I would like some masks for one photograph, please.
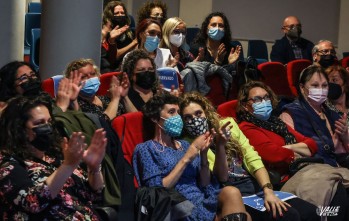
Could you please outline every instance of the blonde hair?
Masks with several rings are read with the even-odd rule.
[[[97,67],[92,59],[91,59],[82,58],[75,60],[69,63],[64,73],[64,76],[68,78],[70,77],[71,72],[79,69],[84,67],[88,65],[92,65],[95,71],[97,76],[99,77],[100,76],[100,72],[98,67]]]
[[[169,38],[173,31],[179,24],[183,24],[186,28],[186,25],[184,21],[178,17],[170,17],[172,18],[168,18],[163,25],[162,30],[162,37],[161,41],[159,45],[160,48],[166,48],[170,49],[171,48],[171,44]]]

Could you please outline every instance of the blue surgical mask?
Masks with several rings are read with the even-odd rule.
[[[145,49],[149,52],[152,52],[158,47],[160,40],[157,36],[153,37],[155,36],[146,36],[146,40],[144,44]]]
[[[253,113],[255,116],[255,117],[261,120],[263,120],[265,121],[269,119],[272,111],[272,107],[271,102],[270,100],[266,100],[268,101],[263,101],[258,103],[254,103],[253,102],[252,107],[254,111]]]
[[[85,85],[83,87],[80,91],[81,95],[87,97],[91,97],[95,95],[98,90],[100,85],[100,81],[98,77],[94,77],[85,81]]]
[[[222,30],[218,28],[210,28],[208,32],[208,34],[209,38],[210,38],[216,41],[220,41],[224,36],[224,30]]]
[[[166,120],[164,122],[163,128],[160,126],[164,131],[165,133],[171,137],[179,137],[181,134],[183,126],[183,122],[179,114],[174,116],[170,117],[166,119],[162,118],[162,119]]]

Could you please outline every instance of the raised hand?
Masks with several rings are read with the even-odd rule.
[[[336,121],[335,122],[335,135],[337,135],[340,139],[341,137],[342,142],[347,143],[347,145],[349,141],[348,132],[348,127],[346,123],[347,115],[347,113],[344,113],[342,117]]]
[[[205,53],[205,51],[203,47],[200,47],[198,51],[198,55],[195,59],[194,61],[203,61]]]
[[[130,82],[128,76],[126,72],[124,72],[122,76],[120,91],[120,94],[123,98],[124,97],[128,95],[128,93],[130,86]]]
[[[225,47],[224,43],[221,43],[218,48],[216,57],[215,58],[215,63],[219,65],[220,65],[224,62],[224,58],[227,52]]]
[[[64,158],[64,160],[63,164],[71,166],[76,167],[78,166],[83,157],[84,149],[86,148],[85,139],[81,132],[73,132],[72,136],[71,137],[68,142],[67,138],[63,138],[62,146],[62,150]]]
[[[107,142],[106,133],[103,129],[99,129],[97,130],[96,130],[91,140],[91,144],[90,145],[83,153],[83,160],[86,164],[88,168],[91,171],[97,171],[105,155],[105,153]]]
[[[75,101],[77,98],[82,87],[84,86],[85,82],[81,82],[81,80],[82,74],[77,71],[79,70],[75,70],[70,73],[69,81],[71,93],[70,91],[70,99],[71,101]]]
[[[179,61],[180,57],[179,52],[176,52],[175,56],[172,58],[172,55],[170,54],[166,63],[167,66],[170,67],[176,67],[176,66]]]
[[[113,76],[112,75],[110,86],[108,91],[109,91],[110,96],[111,100],[115,99],[119,99],[121,95],[120,86],[120,82],[118,78],[119,77]]]
[[[231,64],[237,61],[240,55],[241,51],[241,46],[239,45],[235,48],[237,49],[232,48],[228,57],[228,63]]]
[[[231,135],[230,126],[230,122],[228,121],[220,127],[218,133],[215,134],[216,139],[217,143],[217,145],[220,145],[225,146],[226,144],[230,139]]]
[[[109,32],[110,34],[109,43],[110,43],[114,44],[116,40],[116,38],[117,38],[123,34],[123,33],[129,29],[129,27],[130,26],[126,25],[122,27],[120,29],[118,25],[113,28],[115,29],[113,29]]]

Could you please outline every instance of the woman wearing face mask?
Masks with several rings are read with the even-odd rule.
[[[349,72],[345,69],[343,67],[337,66],[331,66],[330,68],[326,69],[326,73],[327,73],[329,78],[329,82],[337,84],[341,87],[341,91],[342,91],[341,95],[338,99],[334,100],[328,100],[327,104],[329,107],[331,109],[338,113],[341,117],[346,114],[347,118],[347,125],[349,128]]]
[[[151,18],[152,19],[156,20],[162,25],[163,25],[167,18],[167,7],[165,3],[155,0],[157,1],[149,1],[145,2],[141,8],[139,9],[137,14],[138,20],[138,24],[145,19]]]
[[[130,86],[127,75],[124,73],[122,76],[121,82],[118,77],[113,76],[110,86],[109,92],[109,96],[97,96],[96,94],[99,88],[100,84],[99,78],[100,74],[98,69],[95,65],[92,59],[77,59],[79,60],[72,61],[67,67],[65,71],[65,76],[69,78],[74,72],[81,74],[81,82],[82,86],[80,90],[79,95],[75,101],[71,101],[77,106],[84,112],[97,114],[98,116],[103,118],[109,121],[116,117],[116,116],[126,112],[130,112],[133,110],[133,106],[129,106],[128,90]]]
[[[198,56],[199,52],[203,54],[203,58],[199,61],[207,61],[213,63],[217,65],[222,65],[233,64],[238,60],[241,49],[242,50],[241,46],[237,46],[236,48],[232,47],[231,42],[232,41],[230,27],[229,23],[226,17],[223,13],[219,12],[215,12],[208,15],[203,22],[200,30],[193,43],[190,47],[190,51],[194,56]]]
[[[275,195],[267,172],[258,154],[250,144],[248,140],[240,130],[233,118],[220,119],[211,103],[204,97],[197,93],[186,93],[182,98],[180,105],[181,114],[184,122],[185,135],[192,139],[194,139],[212,128],[218,132],[214,143],[208,153],[208,157],[210,164],[210,169],[213,170],[213,165],[220,165],[218,172],[229,171],[221,182],[224,186],[231,185],[239,188],[243,196],[251,195],[260,191],[264,191],[264,204],[268,212],[263,212],[247,207],[247,211],[250,213],[253,220],[270,220],[274,218],[282,220],[318,220],[316,213],[316,207],[298,198],[283,202]],[[224,159],[219,155],[224,152]]]
[[[100,129],[95,132],[89,147],[84,143],[85,137],[80,133],[73,133],[70,139],[60,137],[55,128],[55,122],[52,116],[51,103],[47,102],[45,98],[41,96],[29,98],[21,96],[11,99],[1,116],[0,123],[0,169],[1,173],[0,180],[0,199],[1,203],[0,212],[0,220],[57,220],[100,220],[92,207],[93,202],[98,203],[102,198],[102,192],[104,181],[100,168],[101,162],[105,154],[106,143],[105,132]],[[87,167],[87,171],[82,169],[79,165],[83,161]]]
[[[302,71],[299,82],[299,98],[292,103],[284,106],[283,113],[279,116],[283,121],[298,132],[304,135],[312,138],[316,141],[318,148],[318,152],[316,155],[324,159],[325,163],[335,166],[338,166],[335,153],[347,153],[349,150],[349,137],[348,128],[346,124],[346,116],[341,117],[335,112],[329,109],[324,103],[327,99],[328,89],[328,76],[321,67],[312,65]]]
[[[149,101],[157,92],[158,86],[158,78],[155,71],[156,67],[153,59],[143,50],[137,49],[129,53],[129,56],[125,57],[122,68],[122,71],[127,74],[130,81],[130,88],[128,94],[128,96],[133,107],[137,110],[141,110],[145,103]]]
[[[143,125],[147,125],[144,132],[146,142],[136,146],[133,157],[133,165],[138,183],[142,186],[152,187],[157,186],[170,188],[174,188],[195,205],[191,215],[184,220],[247,220],[247,215],[239,191],[233,187],[226,187],[219,191],[219,186],[208,167],[207,154],[208,147],[212,140],[212,135],[208,132],[198,137],[190,144],[183,140],[176,139],[181,135],[183,123],[179,114],[178,98],[167,93],[154,96],[144,107],[143,112],[144,116]],[[221,219],[226,216],[226,219]]]
[[[186,63],[194,61],[199,61],[201,60],[200,56],[194,57],[190,52],[185,50],[184,48],[186,33],[186,25],[184,21],[177,17],[174,17],[167,19],[163,26],[162,30],[163,36],[159,46],[161,48],[169,48],[173,57],[178,57],[178,61],[177,66],[178,70],[181,71],[183,70],[186,64]]]
[[[114,54],[114,60],[111,64],[111,68],[114,70],[118,68],[122,60],[126,53],[132,50],[137,47],[138,43],[132,31],[129,26],[131,22],[128,16],[127,10],[125,6],[122,2],[118,1],[110,1],[106,6],[104,10],[103,15],[107,20],[111,22],[111,25],[107,24],[105,28],[108,31],[109,35],[107,35],[107,42],[111,48],[116,47],[117,49]]]

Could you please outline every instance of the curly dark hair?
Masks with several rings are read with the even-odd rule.
[[[336,66],[331,66],[326,69],[326,72],[329,77],[333,72],[338,72],[340,76],[340,77],[343,81],[344,91],[342,91],[346,94],[346,98],[345,105],[348,109],[349,107],[349,73],[346,69],[342,67],[337,65],[338,66],[334,65]]]
[[[199,93],[197,92],[192,92],[188,93],[184,93],[181,98],[180,103],[180,113],[183,118],[183,113],[184,109],[192,103],[194,103],[200,105],[204,112],[210,129],[214,128],[216,132],[218,132],[220,128],[220,117],[216,110],[210,101],[205,97]],[[227,158],[229,165],[232,163],[233,155],[234,157],[239,156],[243,157],[242,156],[241,146],[240,146],[239,142],[232,137],[231,137],[229,141],[227,143],[225,147],[226,155],[227,153]]]
[[[0,101],[1,101],[5,102],[11,98],[12,98],[17,95],[15,84],[17,72],[18,69],[23,66],[27,66],[30,67],[40,81],[40,77],[38,73],[36,72],[34,67],[30,64],[26,62],[20,61],[13,61],[3,66],[0,70]]]
[[[279,101],[277,96],[268,85],[264,84],[263,82],[257,81],[250,81],[241,87],[238,94],[238,98],[237,113],[239,116],[239,113],[245,112],[245,106],[248,100],[249,93],[251,89],[258,87],[262,88],[267,91],[268,95],[269,94],[273,109],[276,108],[277,105]]]
[[[165,92],[157,95],[155,95],[143,106],[142,110],[143,116],[144,114],[143,121],[144,129],[143,133],[144,137],[144,140],[148,140],[153,138],[155,134],[155,124],[154,120],[156,121],[160,120],[160,113],[162,109],[163,109],[165,104],[175,104],[179,105],[179,98],[169,93]]]
[[[220,12],[213,12],[207,16],[201,26],[200,30],[196,36],[193,41],[194,44],[202,45],[206,45],[207,39],[208,39],[207,30],[208,26],[210,22],[211,18],[217,16],[222,18],[224,23],[224,36],[221,40],[221,43],[224,43],[227,49],[229,45],[230,46],[232,40],[230,27],[229,22],[227,18],[224,13]]]
[[[150,18],[151,12],[152,9],[157,7],[162,9],[163,13],[163,20],[164,22],[167,18],[167,8],[166,4],[160,1],[154,0],[156,1],[148,1],[144,3],[142,7],[141,6],[137,13],[138,21],[137,20],[138,25],[142,20],[149,18]]]
[[[52,113],[52,106],[51,99],[46,96],[28,97],[21,96],[17,96],[9,100],[7,107],[3,111],[1,115],[0,122],[0,152],[10,155],[14,155],[19,158],[23,160],[33,157],[28,148],[29,143],[26,132],[26,125],[27,121],[31,118],[30,111],[34,108],[38,106],[45,106],[49,111],[50,115],[52,118],[52,124],[55,129],[55,122]],[[48,152],[57,156],[61,156],[60,146],[61,138],[56,128],[54,131],[55,135],[55,139],[52,144],[52,146]]]
[[[127,54],[127,57],[126,55],[122,64],[121,70],[122,72],[126,72],[128,76],[131,83],[132,84],[133,82],[132,77],[138,60],[142,59],[146,59],[150,60],[152,65],[154,68],[154,70],[156,70],[156,66],[154,62],[154,61],[145,50],[141,49],[135,49]]]
[[[119,1],[110,1],[106,6],[104,9],[103,13],[103,17],[104,17],[110,21],[112,21],[114,16],[114,8],[117,6],[121,6],[123,9],[127,18],[127,25],[130,25],[131,22],[129,16],[128,18],[128,13],[126,8],[124,4],[125,3],[123,3]]]

